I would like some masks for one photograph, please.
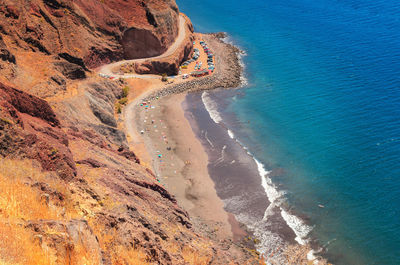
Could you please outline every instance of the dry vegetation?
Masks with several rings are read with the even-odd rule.
[[[123,89],[122,97],[116,102],[115,108],[117,113],[120,114],[122,111],[122,107],[126,105],[128,103],[128,99],[129,91],[130,90],[129,86],[124,86]]]
[[[28,222],[43,220],[54,220],[67,221],[81,216],[73,206],[73,202],[65,184],[60,180],[55,180],[46,173],[42,172],[33,165],[31,161],[19,161],[4,159],[0,159],[0,265],[22,264],[33,265],[62,264],[88,265],[97,263],[92,258],[91,251],[85,246],[79,243],[75,244],[69,256],[62,260],[56,255],[55,250],[47,246],[42,240],[41,236],[37,235],[27,227]],[[121,246],[116,245],[111,251],[113,264],[146,264],[146,255],[138,249],[126,249]],[[66,198],[63,203],[55,202],[50,199],[40,190],[34,187],[36,183],[46,182],[51,188],[60,193]],[[101,245],[107,249],[113,245],[114,237],[112,234],[102,234],[103,228],[93,226],[94,233],[98,236]],[[57,231],[51,231],[49,230],[45,233],[52,234],[60,233]]]
[[[62,213],[60,208],[46,203],[45,198],[38,192],[31,188],[28,182],[33,181],[43,181],[44,175],[33,167],[29,161],[15,161],[2,159],[0,162],[1,165],[0,172],[0,264],[53,264],[50,252],[41,248],[31,232],[25,229],[25,222],[29,220],[48,219],[57,219],[62,218]]]
[[[117,265],[140,264],[152,264],[144,251],[134,246],[128,247],[118,244],[118,232],[114,229],[108,230],[97,223],[93,214],[89,215],[81,213],[82,208],[78,207],[66,184],[49,173],[42,172],[29,160],[19,161],[0,158],[0,265],[22,264],[33,265],[61,264],[82,265],[97,264],[91,249],[84,245],[83,241],[75,242],[74,247],[63,257],[56,253],[55,249],[46,244],[41,235],[34,232],[28,227],[28,223],[43,220],[69,221],[73,219],[86,219],[97,238],[101,249],[109,254],[112,264]],[[169,242],[160,242],[169,253],[173,255],[180,253],[187,264],[203,265],[211,263],[211,247],[204,241],[193,241],[191,246],[182,246]],[[305,247],[294,246],[288,248],[284,254],[288,264],[313,264],[305,258],[308,251]],[[54,200],[37,187],[37,183],[45,183],[55,192],[62,195],[64,199],[60,201]],[[179,234],[182,227],[178,226],[163,227],[171,235]],[[116,205],[111,198],[106,197],[102,201],[104,207],[112,207]],[[46,235],[56,235],[61,232],[56,229],[46,228]],[[89,182],[93,181],[90,173],[86,171]],[[156,218],[158,217],[149,215],[148,218]],[[327,264],[321,260],[318,264]],[[261,260],[259,264],[265,264]]]
[[[67,250],[67,255],[62,256],[40,235],[28,227],[30,223],[50,220],[54,221],[67,222],[71,220],[86,220],[99,242],[100,248],[108,253],[113,265],[144,264],[152,264],[144,251],[139,248],[123,246],[118,243],[118,234],[116,230],[108,230],[97,223],[93,214],[89,215],[82,213],[70,191],[67,184],[50,173],[44,173],[30,160],[17,161],[19,160],[0,159],[0,265],[22,264],[35,265],[59,264],[82,265],[97,264],[93,251],[84,244],[84,240],[78,240],[71,249]],[[191,247],[183,247],[172,242],[159,242],[172,254],[180,253],[187,264],[194,264],[198,265],[209,264],[211,251],[210,246],[194,242]],[[64,199],[60,201],[56,200],[38,188],[37,183],[45,183],[55,192],[62,195]],[[45,235],[61,236],[66,234],[54,228],[46,227]],[[113,207],[112,199],[103,198],[104,207]],[[181,228],[177,225],[176,227],[167,227],[170,233],[179,233]],[[148,218],[157,218],[155,215]]]

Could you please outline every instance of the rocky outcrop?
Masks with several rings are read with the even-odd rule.
[[[97,0],[82,1],[84,0],[75,0],[76,4],[80,7],[89,18],[94,23],[103,30],[117,36],[122,49],[124,58],[129,59],[144,58],[159,55],[166,51],[176,38],[178,31],[178,18],[179,12],[174,0],[161,0],[157,1],[153,0],[141,1],[142,0],[106,1],[101,5]],[[107,51],[97,52],[98,57],[107,55]],[[93,53],[96,50],[92,49]]]
[[[17,48],[39,52],[47,55],[66,53],[74,57],[82,59],[87,67],[93,68],[103,64],[122,59],[141,58],[161,54],[171,45],[177,36],[179,11],[173,0],[146,1],[136,0],[119,0],[109,1],[87,0],[22,0],[18,1],[2,0],[0,4],[0,16],[4,17],[0,23],[0,29],[9,43],[14,42]],[[0,59],[14,61],[11,51],[6,53],[0,38]]]
[[[21,162],[24,167],[17,182],[11,181],[18,189],[33,191],[28,201],[21,205],[38,204],[38,215],[14,216],[19,229],[24,229],[29,232],[22,245],[33,239],[48,256],[55,256],[54,264],[73,264],[84,261],[88,264],[142,264],[128,260],[139,250],[145,253],[146,258],[142,260],[152,264],[188,264],[191,255],[215,264],[246,263],[236,258],[239,250],[231,251],[227,247],[195,227],[194,223],[167,190],[128,147],[127,138],[121,129],[115,110],[115,102],[123,96],[123,89],[127,84],[120,81],[112,81],[93,75],[90,69],[109,62],[122,59],[125,53],[123,42],[124,33],[134,28],[146,31],[145,35],[151,36],[154,47],[152,53],[162,53],[176,39],[178,10],[174,0],[168,0],[0,0],[0,158],[14,162],[16,166],[10,166],[9,172],[1,170],[3,180],[8,178]],[[176,55],[158,62],[143,65],[147,72],[176,73],[180,61],[191,54],[191,33]],[[10,226],[8,218],[2,209],[0,215],[0,227]],[[128,38],[127,42],[138,45],[137,53],[145,52],[144,44]],[[15,237],[16,233],[9,233],[8,238]],[[189,23],[188,31],[193,32]],[[24,174],[32,171],[36,174]]]
[[[194,39],[193,32],[193,27],[190,21],[187,17],[182,14],[185,18],[186,21],[185,38],[182,45],[178,47],[175,53],[165,58],[159,59],[150,59],[143,62],[137,63],[134,64],[134,71],[139,74],[161,74],[174,75],[178,74],[180,64],[191,56],[193,52],[193,43]]]
[[[10,63],[15,64],[16,62],[15,56],[9,51],[0,34],[0,59],[6,62]]]
[[[68,148],[68,139],[65,133],[61,130],[59,121],[55,114],[47,102],[43,100],[11,87],[0,83],[0,155],[4,157],[25,157],[39,161],[44,170],[57,172],[62,179],[69,180],[73,179],[77,173],[71,152]]]
[[[7,0],[0,0],[0,33],[0,60],[18,65],[18,55],[22,52],[34,52],[49,57],[48,61],[54,61],[51,67],[60,72],[69,79],[75,80],[85,78],[88,68],[92,69],[104,64],[123,59],[131,59],[153,57],[164,53],[174,42],[178,34],[179,26],[179,11],[174,0],[117,0],[109,1],[87,0],[21,0],[17,1]],[[185,43],[177,52],[175,56],[155,62],[147,62],[137,68],[139,73],[177,73],[178,66],[192,51],[191,33]],[[8,80],[14,78],[15,69],[7,65],[3,65],[9,69],[7,76]],[[63,60],[59,62],[53,58],[58,55]],[[193,30],[188,18],[189,29]],[[34,69],[35,65],[29,66]],[[57,86],[62,89],[64,86]]]
[[[159,55],[166,51],[167,47],[162,45],[160,41],[151,31],[144,29],[130,27],[124,32],[122,40],[122,44],[124,48],[124,57],[127,59],[134,59],[152,57]]]
[[[79,65],[63,61],[62,62],[58,62],[54,63],[55,66],[57,70],[61,73],[67,78],[73,80],[79,79],[83,79],[86,77],[86,73],[84,69],[80,66]]]
[[[79,251],[90,255],[90,259],[93,264],[103,265],[106,259],[100,245],[98,240],[86,220],[82,220],[74,219],[76,220],[65,221],[49,220],[31,221],[26,224],[26,228],[31,230],[34,235],[37,242],[43,249],[54,249],[57,260],[60,264],[64,260],[73,264],[80,261],[83,257],[77,259]]]

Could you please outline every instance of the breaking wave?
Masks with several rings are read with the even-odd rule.
[[[211,118],[214,122],[218,124],[219,123],[222,121],[222,117],[220,115],[218,111],[218,106],[216,102],[212,100],[208,92],[203,92],[201,97],[204,105]]]
[[[291,213],[282,206],[284,199],[285,192],[278,189],[273,183],[269,175],[272,171],[267,170],[264,164],[259,161],[240,140],[236,138],[235,134],[229,129],[225,125],[219,112],[217,103],[213,100],[208,92],[203,92],[201,97],[204,105],[212,120],[217,124],[221,124],[227,131],[228,136],[238,143],[247,153],[253,159],[257,166],[258,172],[261,178],[261,183],[270,203],[265,212],[263,220],[260,222],[249,222],[248,218],[241,216],[237,218],[247,225],[253,230],[255,235],[259,238],[260,242],[257,246],[257,250],[261,253],[265,253],[267,249],[271,249],[271,244],[278,245],[282,244],[282,239],[277,235],[263,228],[262,222],[267,222],[268,217],[273,214],[273,209],[278,209],[282,218],[285,222],[293,231],[296,236],[295,241],[304,246],[308,241],[308,236],[312,229],[312,227],[308,226],[302,219]],[[311,260],[315,258],[311,251],[308,256]],[[223,153],[221,157],[223,160]]]

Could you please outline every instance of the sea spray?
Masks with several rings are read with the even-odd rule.
[[[252,230],[254,234],[261,242],[256,245],[257,249],[260,253],[269,254],[274,253],[275,249],[280,249],[286,244],[279,235],[268,230],[269,220],[267,219],[277,212],[281,215],[282,219],[286,222],[287,226],[293,231],[296,236],[295,239],[299,244],[304,245],[308,242],[307,238],[312,229],[313,228],[307,225],[298,217],[290,213],[283,206],[285,192],[277,189],[269,176],[271,171],[267,170],[264,164],[259,161],[235,135],[233,131],[226,126],[221,115],[218,110],[218,105],[212,98],[210,92],[203,92],[201,97],[205,108],[207,111],[211,119],[217,124],[226,129],[228,136],[238,144],[254,161],[257,166],[258,173],[261,178],[261,184],[267,196],[269,203],[262,220],[255,220],[250,217],[239,213],[236,217],[239,221],[245,224]],[[239,207],[240,195],[236,198],[232,198],[226,203],[235,204]],[[224,158],[224,152],[226,145],[223,147],[220,158],[215,161],[216,165],[222,162]],[[312,260],[316,259],[311,251],[307,256]],[[280,259],[278,256],[273,259],[276,261]]]
[[[265,166],[260,162],[249,152],[252,157],[257,165],[258,170],[261,177],[262,184],[269,200],[270,204],[266,210],[264,216],[264,220],[267,220],[270,215],[272,215],[272,210],[276,207],[280,208],[280,213],[282,217],[286,223],[292,230],[295,233],[296,237],[295,239],[299,244],[304,245],[308,242],[308,236],[312,229],[313,228],[307,225],[298,217],[290,213],[282,207],[282,203],[284,200],[283,195],[284,197],[285,192],[278,190],[272,182],[272,180],[268,177],[271,172],[265,169]],[[307,257],[310,260],[314,260],[315,258],[312,251],[311,253],[308,253]],[[262,245],[261,247],[258,251],[262,250]]]
[[[204,105],[211,118],[214,122],[218,124],[219,123],[223,120],[222,119],[218,111],[218,106],[216,102],[212,100],[208,92],[203,92],[201,97]]]
[[[233,139],[234,139],[235,136],[234,135],[232,131],[228,129],[227,131],[230,138]]]
[[[290,214],[285,210],[281,207],[281,214],[285,221],[294,232],[295,232],[296,236],[295,240],[299,243],[299,244],[304,245],[307,243],[307,239],[306,239],[309,233],[311,232],[312,228],[304,223],[301,219],[294,215]]]

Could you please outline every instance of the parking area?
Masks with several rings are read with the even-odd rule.
[[[211,74],[215,71],[215,58],[213,53],[206,43],[202,39],[196,38],[194,42],[194,52],[192,58],[185,62],[181,66],[181,73],[184,79],[195,77],[199,77]]]

